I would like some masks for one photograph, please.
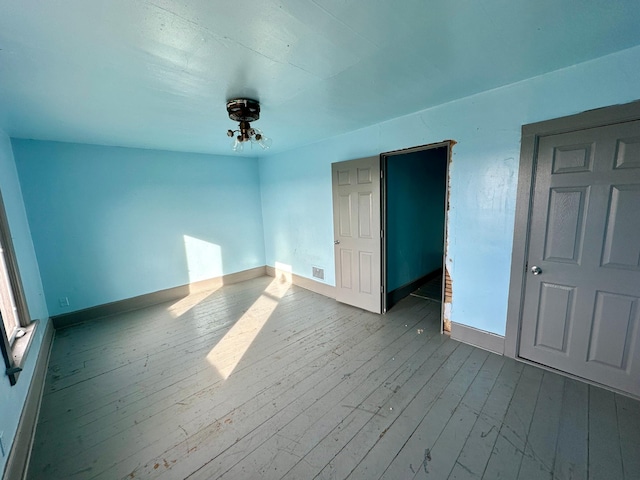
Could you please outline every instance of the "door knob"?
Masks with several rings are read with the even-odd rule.
[[[335,240],[334,243],[336,245],[340,244],[340,240]]]
[[[533,275],[540,275],[542,272],[541,268],[535,265],[531,267],[531,271]]]

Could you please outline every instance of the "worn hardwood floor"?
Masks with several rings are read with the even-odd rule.
[[[29,472],[29,479],[442,479],[640,479],[640,402],[465,345],[439,334],[439,304],[409,296],[384,316],[366,313],[305,290],[264,277],[181,300],[72,327],[56,333]]]

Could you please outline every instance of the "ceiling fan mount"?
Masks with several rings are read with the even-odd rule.
[[[260,116],[260,105],[258,101],[251,99],[240,98],[236,99],[228,100],[226,107],[230,119],[239,122],[252,122],[258,120]]]

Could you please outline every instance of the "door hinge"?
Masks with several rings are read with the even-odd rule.
[[[380,177],[381,179],[384,178],[384,171],[382,170],[380,170]]]
[[[380,237],[381,239],[384,238],[384,230],[381,229],[380,233]]]
[[[384,293],[384,286],[380,286],[380,293]]]

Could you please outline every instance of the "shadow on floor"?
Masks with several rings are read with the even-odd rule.
[[[442,298],[442,276],[440,275],[423,285],[419,288],[410,294],[413,296],[430,300],[441,302]]]

